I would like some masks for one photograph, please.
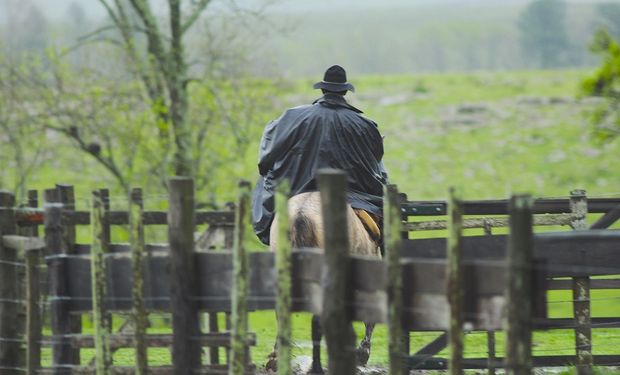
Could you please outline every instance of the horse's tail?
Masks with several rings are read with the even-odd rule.
[[[319,242],[318,234],[314,222],[302,212],[299,212],[295,217],[291,229],[291,239],[293,248],[312,247],[319,247]]]

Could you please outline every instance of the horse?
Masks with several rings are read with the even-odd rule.
[[[323,249],[323,220],[321,210],[320,192],[306,192],[291,197],[288,201],[288,210],[290,225],[290,238],[293,248],[311,247]],[[347,204],[347,216],[350,254],[359,255],[381,257],[378,240],[372,238],[380,235],[378,227],[374,221],[365,211],[355,210]],[[320,344],[322,333],[319,316],[314,315],[312,319],[312,341],[313,345],[312,364],[309,374],[323,374],[320,355]],[[357,348],[357,356],[358,364],[365,365],[369,359],[371,347],[371,339],[375,323],[365,323],[365,336]],[[277,214],[270,229],[270,248],[273,252],[277,247]],[[273,351],[265,368],[273,370],[277,369],[276,347]]]

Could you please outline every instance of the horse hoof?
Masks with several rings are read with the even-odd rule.
[[[268,360],[266,364],[265,365],[265,370],[269,373],[277,373],[277,357],[275,353],[275,351],[268,356]]]
[[[369,359],[370,353],[370,348],[369,346],[361,345],[357,350],[357,359],[358,365],[365,366],[367,363]]]

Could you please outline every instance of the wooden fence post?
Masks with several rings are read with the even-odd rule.
[[[575,340],[577,361],[576,366],[578,375],[588,375],[592,373],[592,366],[593,362],[592,353],[592,341],[590,305],[590,278],[587,276],[572,277],[573,308],[575,323]],[[574,230],[581,230],[588,229],[588,225],[586,221],[587,209],[587,199],[585,190],[574,190],[570,192],[570,208],[575,217],[570,224]],[[583,249],[584,257],[587,249]]]
[[[96,361],[95,365],[97,375],[106,375],[110,373],[110,369],[112,362],[109,339],[111,333],[110,320],[107,312],[105,300],[106,294],[106,268],[104,255],[108,252],[103,223],[104,221],[104,210],[100,192],[98,191],[93,191],[92,209],[91,218],[92,235],[91,258],[92,296],[93,313],[95,333],[95,355]]]
[[[201,362],[201,348],[199,342],[196,338],[200,333],[199,316],[195,299],[196,293],[196,280],[195,265],[193,261],[195,220],[194,186],[192,178],[182,177],[174,177],[169,180],[168,234],[170,247],[170,263],[171,299],[173,327],[173,336],[172,359],[175,374],[189,374],[199,369]]]
[[[42,327],[41,318],[40,299],[41,295],[40,290],[40,274],[39,270],[41,249],[27,251],[25,255],[26,267],[26,290],[27,310],[26,327],[27,349],[26,353],[27,357],[26,366],[28,375],[35,375],[41,366],[41,353]]]
[[[356,366],[355,343],[355,335],[350,317],[350,308],[347,304],[350,294],[349,285],[350,277],[349,242],[347,226],[347,203],[346,199],[347,183],[347,177],[343,171],[331,169],[324,169],[319,172],[318,179],[320,190],[322,211],[324,226],[324,248],[325,265],[323,285],[323,307],[321,320],[327,344],[329,374],[349,375],[355,373]]]
[[[234,268],[231,308],[231,342],[229,372],[230,375],[242,375],[246,373],[248,355],[247,348],[248,315],[247,306],[248,280],[248,257],[245,246],[244,237],[250,201],[250,186],[248,182],[242,181],[239,185],[239,196],[235,216],[235,231],[233,249],[233,270]]]
[[[275,199],[276,209],[276,214],[278,218],[278,233],[276,255],[277,285],[277,299],[276,303],[277,321],[278,328],[277,335],[277,342],[278,374],[287,375],[291,373],[291,360],[292,356],[291,351],[291,290],[292,286],[291,267],[291,249],[289,216],[288,211],[288,197],[290,189],[289,184],[287,180],[282,180],[276,189],[276,195]]]
[[[135,349],[136,375],[146,375],[148,367],[148,359],[145,338],[147,323],[146,312],[144,306],[144,302],[143,275],[142,271],[145,248],[143,217],[143,210],[142,189],[135,188],[131,191],[129,203],[130,204],[129,215],[131,238],[132,271],[133,279],[132,297],[133,301],[132,312],[135,329],[134,335],[135,341]]]
[[[69,302],[66,298],[68,291],[65,268],[65,260],[62,253],[62,219],[63,205],[58,203],[45,203],[45,242],[47,251],[53,254],[49,259],[48,263],[50,304],[52,339],[52,354],[53,374],[71,374],[70,366],[80,359],[75,357],[75,352],[67,336],[72,333],[71,326],[71,317],[69,313]]]
[[[71,213],[75,211],[75,196],[74,187],[70,185],[65,185],[57,184],[55,188],[55,202],[63,204],[63,213]],[[76,232],[75,224],[63,222],[61,227],[62,231],[62,248],[61,252],[65,254],[75,254]],[[75,314],[66,318],[70,321],[71,330],[70,333],[76,334],[81,333],[82,329],[81,324],[81,315]],[[71,364],[78,365],[80,364],[80,347],[76,347],[72,349],[74,351]]]
[[[396,185],[385,185],[384,190],[384,242],[388,280],[387,290],[388,300],[388,313],[389,351],[390,369],[389,373],[393,375],[404,375],[408,366],[406,359],[409,353],[404,352],[405,349],[404,340],[406,336],[403,333],[403,311],[402,278],[401,256],[402,236],[401,231],[402,225],[398,191]]]
[[[532,335],[531,330],[532,322],[531,314],[532,310],[531,302],[532,284],[531,276],[532,272],[533,235],[532,230],[532,211],[533,201],[529,195],[512,195],[510,202],[510,232],[509,236],[507,258],[509,270],[509,283],[507,293],[507,325],[506,366],[507,374],[514,375],[530,375],[532,367],[531,349]]]
[[[451,187],[449,191],[449,201],[448,205],[449,215],[448,224],[447,257],[448,299],[450,306],[449,341],[450,352],[449,361],[449,374],[456,375],[462,374],[463,370],[463,295],[461,241],[462,231],[462,222],[463,208],[460,193],[455,188]]]
[[[23,304],[19,298],[18,268],[18,258],[17,249],[10,248],[3,245],[2,237],[6,235],[12,235],[16,233],[16,226],[14,209],[15,201],[13,194],[0,190],[0,373],[13,374],[21,373],[20,369],[23,365],[20,357],[21,339],[19,333],[19,328],[16,323]]]

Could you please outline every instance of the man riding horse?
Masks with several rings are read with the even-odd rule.
[[[383,185],[387,183],[387,173],[382,162],[383,152],[383,139],[375,122],[363,116],[361,111],[345,101],[346,91],[354,91],[354,86],[347,81],[345,69],[335,64],[326,70],[323,80],[314,84],[313,88],[322,90],[323,96],[312,103],[287,110],[277,119],[269,123],[265,128],[260,147],[258,168],[261,176],[253,193],[253,224],[255,232],[263,243],[270,244],[270,228],[274,219],[274,194],[276,185],[283,180],[288,180],[291,188],[290,197],[299,197],[318,190],[316,175],[320,168],[331,168],[344,170],[348,177],[347,201],[370,236],[366,236],[373,250],[371,255],[380,256],[379,249],[381,238],[382,204]],[[366,344],[368,355],[370,351],[369,331],[367,327]],[[313,329],[319,324],[316,316],[313,321]],[[360,360],[365,364],[368,359],[367,355]]]

